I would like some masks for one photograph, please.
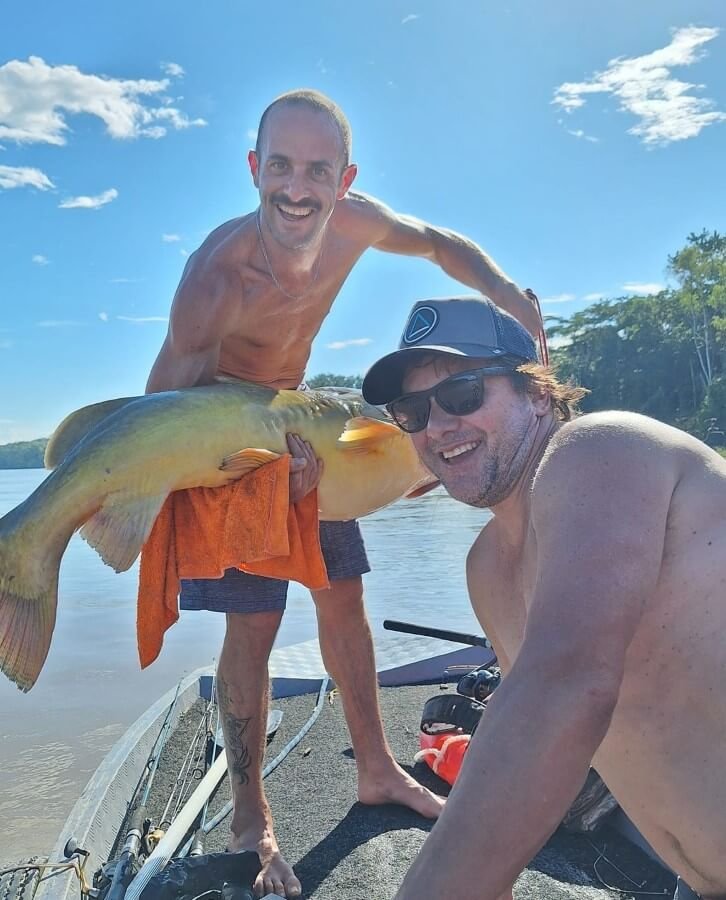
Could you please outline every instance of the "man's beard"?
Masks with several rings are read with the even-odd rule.
[[[515,433],[508,436],[506,443],[486,453],[487,439],[482,436],[480,446],[475,452],[484,452],[484,456],[475,475],[457,471],[441,460],[439,453],[429,452],[423,461],[440,480],[449,494],[458,501],[477,508],[491,508],[502,502],[514,489],[524,470],[535,436],[535,431],[530,429],[528,422],[521,422]]]

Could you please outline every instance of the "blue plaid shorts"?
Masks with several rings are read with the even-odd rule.
[[[207,610],[219,612],[238,612],[249,613],[279,610],[285,610],[288,586],[287,581],[255,575],[235,569],[228,569],[220,579],[181,580],[180,609],[185,610]],[[320,522],[320,544],[330,581],[355,577],[369,572],[370,568],[358,522],[351,520],[342,522]]]

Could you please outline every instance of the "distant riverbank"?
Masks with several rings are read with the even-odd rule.
[[[0,445],[0,469],[30,469],[43,468],[44,453],[48,441],[47,437],[34,440],[11,443]]]

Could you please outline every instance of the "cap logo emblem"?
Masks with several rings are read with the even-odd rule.
[[[428,306],[423,306],[416,309],[412,314],[406,326],[402,339],[404,344],[413,344],[417,343],[429,335],[435,328],[439,319],[439,315],[437,310]]]

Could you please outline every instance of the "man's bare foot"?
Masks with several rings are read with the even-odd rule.
[[[256,897],[262,897],[270,893],[274,893],[286,898],[295,898],[301,895],[301,885],[292,868],[281,855],[271,827],[268,823],[263,825],[262,830],[249,828],[237,835],[231,833],[227,848],[228,852],[239,852],[250,850],[258,854],[262,866],[252,888]]]
[[[420,784],[391,759],[390,764],[384,772],[375,774],[358,772],[358,798],[361,803],[368,805],[376,805],[388,803],[396,803],[410,808],[426,818],[434,819],[438,817],[444,806],[445,798],[438,796]]]

